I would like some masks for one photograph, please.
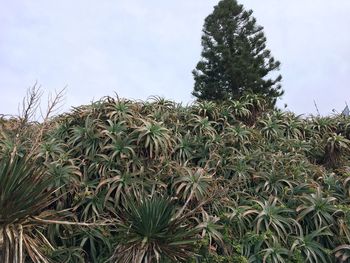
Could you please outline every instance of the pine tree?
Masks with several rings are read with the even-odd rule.
[[[270,51],[266,47],[266,38],[263,32],[263,27],[257,25],[251,10],[247,11],[235,0],[222,0],[214,7],[214,11],[205,20],[202,38],[202,57],[193,71],[194,80],[195,80],[193,95],[199,99],[214,100],[238,99],[244,94],[248,92],[265,96],[274,105],[277,97],[283,94],[280,84],[282,77],[273,72],[279,69],[280,63],[273,58]]]

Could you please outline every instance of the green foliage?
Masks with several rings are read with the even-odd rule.
[[[0,125],[0,250],[4,262],[10,263],[13,258],[4,259],[4,255],[17,255],[18,262],[98,262],[263,262],[347,262],[350,254],[350,184],[348,128],[350,119],[342,117],[304,117],[277,110],[269,110],[269,103],[265,98],[248,94],[240,100],[228,100],[223,102],[201,101],[186,107],[156,96],[147,102],[136,102],[108,97],[92,104],[75,108],[72,112],[50,119],[46,125],[35,123],[22,125],[20,119],[11,121],[9,126]],[[22,234],[23,245],[20,253],[19,239]],[[36,140],[36,134],[42,133],[41,140]],[[17,136],[19,128],[23,136]]]
[[[44,253],[42,247],[50,246],[45,237],[40,236],[38,230],[41,224],[37,222],[34,218],[40,215],[52,202],[52,194],[54,190],[51,187],[55,179],[46,173],[42,166],[27,158],[16,155],[12,157],[2,158],[0,162],[0,241],[1,261],[6,263],[11,262],[23,262],[23,251],[26,251],[34,261],[40,259]]]
[[[194,89],[192,94],[201,100],[213,100],[220,101],[228,99],[236,99],[240,98],[248,92],[264,96],[266,100],[274,104],[277,98],[283,94],[280,83],[282,76],[273,77],[272,72],[279,69],[280,63],[273,58],[270,51],[266,47],[266,38],[263,32],[263,27],[257,25],[256,20],[252,15],[252,11],[248,11],[244,10],[243,6],[238,4],[236,0],[221,0],[214,9],[213,13],[206,18],[203,29],[202,44],[203,48],[202,57],[193,73],[195,82]],[[235,105],[236,109],[243,105]],[[248,112],[242,112],[242,114],[248,114]]]
[[[129,199],[125,205],[125,209],[121,210],[119,214],[120,218],[119,222],[116,226],[116,231],[121,238],[116,247],[112,259],[113,262],[158,262],[165,259],[169,259],[175,262],[184,262],[193,255],[193,251],[195,232],[188,223],[186,225],[186,218],[182,218],[175,217],[175,207],[169,200],[159,197],[143,198],[136,203],[133,199]]]

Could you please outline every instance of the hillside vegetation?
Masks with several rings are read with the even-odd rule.
[[[71,112],[49,119],[43,123],[31,123],[27,118],[1,119],[0,126],[0,262],[154,262],[350,262],[350,169],[349,165],[350,137],[350,119],[341,116],[323,117],[301,117],[289,112],[267,108],[263,97],[248,95],[238,101],[230,101],[220,104],[204,101],[188,106],[183,106],[159,97],[143,102],[107,97],[90,105],[74,108]]]

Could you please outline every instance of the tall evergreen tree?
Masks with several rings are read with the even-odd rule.
[[[249,92],[265,96],[274,105],[277,97],[283,94],[280,84],[282,77],[271,71],[279,70],[280,62],[275,60],[271,55],[271,53],[266,47],[266,38],[263,32],[263,27],[256,24],[256,20],[252,15],[252,10],[247,11],[235,0],[222,0],[214,7],[214,11],[205,20],[202,38],[202,44],[203,48],[201,58],[193,72],[195,82],[192,94],[199,99],[215,100],[236,99],[240,98],[244,93]]]

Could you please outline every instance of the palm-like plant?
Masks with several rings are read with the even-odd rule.
[[[257,233],[271,231],[277,235],[277,237],[285,242],[289,233],[292,233],[300,229],[299,225],[291,216],[293,210],[278,204],[280,201],[274,197],[270,197],[268,200],[263,202],[256,200],[252,201],[257,204],[258,204],[257,213],[255,220],[255,229]]]
[[[316,132],[322,137],[323,134],[327,133],[334,132],[335,128],[335,124],[331,118],[327,117],[316,117],[311,120],[310,128],[314,131]]]
[[[38,164],[27,159],[16,155],[13,159],[7,158],[0,159],[0,229],[2,238],[2,242],[0,248],[2,252],[1,262],[8,263],[16,262],[23,263],[27,254],[34,262],[48,262],[42,247],[52,248],[50,244],[47,240],[40,232],[41,223],[36,222],[33,218],[40,216],[41,212],[48,208],[52,201],[52,193],[56,189],[48,190],[50,185],[52,185],[54,178],[46,173]]]
[[[326,144],[325,153],[325,162],[328,166],[333,167],[337,166],[342,156],[342,154],[349,152],[350,148],[350,140],[347,139],[341,135],[334,133],[333,133],[328,136]]]
[[[339,260],[340,263],[345,263],[349,261],[350,257],[350,245],[346,244],[345,245],[341,245],[337,247],[333,250],[333,252],[337,260]]]
[[[194,154],[195,149],[194,148],[195,144],[194,139],[188,131],[184,136],[177,136],[178,140],[178,144],[175,146],[174,151],[175,157],[179,162],[183,162],[183,163],[192,159]]]
[[[303,137],[302,126],[302,121],[300,118],[300,116],[289,115],[286,120],[282,122],[283,128],[284,136],[289,139],[293,139],[292,138],[296,139],[300,139]]]
[[[261,193],[266,193],[269,195],[279,196],[283,197],[286,191],[288,191],[294,187],[297,183],[287,178],[283,171],[279,171],[274,167],[273,166],[270,172],[271,173],[266,172],[262,172],[258,174],[254,175],[254,181],[255,179],[257,185],[256,188],[256,192]]]
[[[64,143],[60,142],[53,138],[53,139],[50,140],[41,144],[39,155],[40,156],[43,158],[44,158],[45,162],[48,163],[58,159],[58,157],[66,152],[65,149],[66,145]]]
[[[211,247],[214,241],[218,244],[222,246],[224,246],[223,239],[222,235],[219,230],[223,228],[218,222],[219,222],[220,218],[216,216],[209,215],[205,210],[202,210],[202,220],[197,220],[199,224],[195,227],[198,229],[202,231],[201,235],[203,239],[207,235],[209,239],[209,247]]]
[[[331,262],[329,255],[324,247],[320,244],[319,239],[326,236],[332,236],[332,232],[328,231],[327,227],[321,227],[323,228],[316,229],[305,235],[301,232],[296,238],[291,247],[291,251],[295,253],[300,252],[303,258],[306,262],[315,263],[321,262],[326,263]]]
[[[119,213],[120,218],[116,230],[121,238],[117,244],[112,258],[112,262],[119,262],[123,263],[134,262],[144,263],[159,262],[162,260],[167,259],[177,262],[184,262],[194,255],[194,250],[195,232],[186,221],[184,218],[174,217],[175,213],[175,208],[168,199],[159,197],[144,198],[138,202],[129,199],[124,210]]]
[[[133,133],[135,135],[138,145],[142,145],[142,146],[147,152],[150,158],[156,157],[162,153],[165,155],[173,143],[173,140],[168,129],[164,127],[162,123],[151,121],[146,121],[140,118],[140,120],[143,125],[140,127],[135,129]]]
[[[123,100],[118,98],[116,101],[114,100],[108,104],[107,105],[107,111],[108,111],[107,115],[111,120],[126,121],[128,122],[132,120],[135,116],[135,112],[133,108],[134,104],[127,100]]]
[[[104,191],[104,204],[105,206],[108,202],[112,203],[112,207],[118,207],[122,204],[125,203],[128,196],[133,195],[137,196],[141,189],[141,188],[146,186],[146,183],[140,179],[138,174],[127,171],[123,173],[117,170],[113,170],[109,172],[109,177],[102,179],[96,189],[97,193],[98,192]]]
[[[257,211],[253,209],[252,208],[251,206],[247,205],[239,205],[235,202],[234,201],[232,205],[227,206],[227,212],[225,213],[225,217],[227,217],[232,226],[232,230],[234,234],[242,238],[253,225],[254,218],[257,213]]]
[[[309,195],[305,195],[301,197],[302,203],[296,210],[298,214],[297,220],[303,222],[306,227],[307,225],[310,230],[316,229],[320,229],[323,227],[329,227],[335,223],[335,219],[334,215],[338,212],[341,212],[334,204],[337,198],[329,196],[324,197],[320,187],[318,187],[315,193]]]
[[[102,124],[101,126],[102,132],[100,133],[105,134],[109,137],[107,137],[107,142],[109,138],[119,138],[125,134],[127,130],[127,125],[125,121],[120,121],[116,122],[111,120],[112,119],[108,119],[106,124]]]
[[[204,169],[200,168],[195,169],[191,169],[187,167],[183,167],[183,168],[179,170],[179,175],[174,181],[173,187],[176,192],[176,194],[180,196],[182,200],[185,200],[185,207],[190,201],[194,200],[198,201],[202,201],[204,197],[208,195],[210,186],[213,181],[213,175],[208,173]]]
[[[269,115],[265,118],[260,120],[259,123],[262,126],[261,131],[262,135],[266,138],[270,140],[277,138],[278,135],[281,134],[281,131],[283,128],[281,120],[273,116]]]
[[[124,137],[111,137],[111,142],[110,142],[106,145],[102,147],[102,151],[104,152],[103,157],[115,161],[113,162],[118,162],[123,159],[130,159],[136,155],[135,151],[134,150],[135,147],[134,142],[135,140],[126,136]]]
[[[218,109],[217,111],[218,106],[214,102],[210,101],[201,101],[196,104],[195,107],[194,107],[198,115],[199,115],[203,117],[208,117],[212,120],[217,120],[218,118]]]
[[[259,253],[262,257],[262,259],[263,263],[285,263],[290,262],[288,259],[290,255],[290,251],[286,248],[282,246],[277,242],[274,240],[275,241],[273,244],[266,248],[261,250],[261,252]]]
[[[214,138],[217,133],[214,127],[215,123],[214,121],[209,121],[208,117],[206,117],[204,118],[197,115],[193,115],[193,116],[189,121],[188,125],[191,127],[192,127],[192,132],[200,136],[206,136],[204,137]]]
[[[93,159],[97,152],[101,147],[101,132],[97,129],[98,125],[97,120],[92,119],[89,115],[84,121],[84,126],[77,126],[72,128],[71,131],[69,144],[73,145],[78,148],[84,149],[83,153],[87,158]]]
[[[174,102],[163,97],[157,96],[150,96],[149,99],[151,100],[153,108],[154,109],[157,111],[168,111],[174,108],[175,104]]]
[[[253,105],[252,104],[246,101],[230,101],[230,105],[228,108],[233,112],[235,116],[242,119],[250,116],[251,115],[251,111],[248,108]]]
[[[227,141],[232,141],[233,145],[236,149],[241,151],[243,153],[247,153],[251,144],[251,139],[252,133],[246,126],[242,124],[239,124],[234,126],[228,127],[225,131],[225,136]]]

